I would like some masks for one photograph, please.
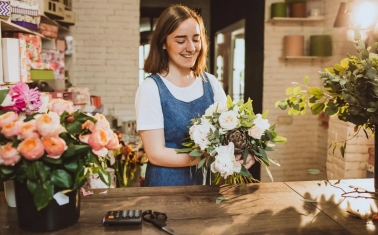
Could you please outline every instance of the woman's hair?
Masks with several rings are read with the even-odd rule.
[[[206,68],[206,60],[208,48],[208,41],[205,30],[202,17],[198,15],[195,11],[185,6],[179,5],[174,5],[164,10],[158,19],[156,25],[156,27],[152,35],[150,42],[150,50],[148,56],[145,61],[144,67],[144,71],[152,74],[165,72],[169,74],[169,70],[168,63],[169,59],[166,50],[163,49],[163,46],[166,42],[167,36],[175,31],[182,22],[190,18],[195,19],[199,25],[200,29],[201,50],[197,59],[194,66],[191,68],[195,76],[202,76],[202,74]]]

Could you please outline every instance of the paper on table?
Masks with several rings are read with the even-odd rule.
[[[64,205],[68,203],[69,203],[69,197],[66,195],[60,192],[59,192],[55,194],[54,193],[53,197],[60,206]]]

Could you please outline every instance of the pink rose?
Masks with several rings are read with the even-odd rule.
[[[5,137],[9,139],[13,137],[14,136],[18,136],[20,134],[21,130],[21,125],[22,125],[20,121],[14,121],[16,122],[12,122],[5,125],[3,127],[1,130],[1,132]]]
[[[18,114],[14,112],[8,112],[4,113],[4,114],[0,116],[0,128],[1,128],[5,125],[11,122],[14,122],[18,120]]]
[[[69,113],[70,114],[74,112],[74,108],[73,107],[72,102],[66,100],[60,99],[52,99],[49,104],[49,110],[57,113],[60,115],[65,111]]]
[[[104,129],[102,130],[110,129],[110,125],[108,121],[104,115],[99,113],[96,113],[94,116],[94,118],[98,121],[95,124],[95,128],[98,129]]]
[[[23,123],[21,127],[21,131],[20,135],[22,139],[25,139],[31,137],[39,137],[39,135],[37,131],[36,125],[36,121],[35,120],[31,120],[31,121]]]
[[[21,157],[17,149],[12,146],[12,143],[8,143],[0,147],[0,157],[3,161],[2,162],[3,165],[13,165],[20,161]]]
[[[21,142],[18,146],[18,150],[24,158],[28,159],[29,160],[36,160],[40,158],[44,155],[44,147],[42,142],[41,139],[40,139],[36,137],[29,137]]]
[[[48,157],[55,159],[58,159],[64,152],[68,148],[64,140],[61,138],[57,136],[50,136],[52,137],[46,136],[48,137],[42,137],[42,142],[45,150],[46,150]]]

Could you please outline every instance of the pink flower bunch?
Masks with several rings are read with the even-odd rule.
[[[9,88],[1,89],[0,93],[6,93],[5,97],[0,106],[0,110],[11,110],[17,113],[24,111],[29,116],[32,112],[38,111],[42,104],[40,93],[37,88],[29,89],[29,87],[26,83],[18,82],[17,84]]]
[[[0,147],[0,163],[4,165],[13,165],[20,161],[21,156],[28,160],[33,161],[38,160],[46,154],[47,158],[58,159],[67,149],[66,141],[59,136],[62,133],[67,131],[61,123],[61,116],[65,110],[70,115],[74,110],[71,102],[60,99],[54,99],[49,103],[50,111],[46,113],[41,113],[35,114],[31,120],[25,121],[19,120],[19,115],[15,112],[7,112],[0,116],[0,133],[6,138],[10,140],[10,142]],[[120,146],[117,135],[111,130],[110,125],[106,118],[101,114],[97,114],[92,117],[96,120],[96,124],[91,120],[87,120],[82,126],[82,130],[89,130],[91,134],[80,134],[79,138],[81,142],[90,146],[94,154],[98,156],[106,156],[109,150],[113,150]],[[14,147],[11,142],[12,138],[16,138],[20,141],[17,147]]]

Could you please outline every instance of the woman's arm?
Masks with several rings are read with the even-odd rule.
[[[167,167],[183,167],[195,165],[199,164],[200,158],[198,157],[192,161],[192,157],[187,154],[178,154],[175,149],[165,147],[164,129],[154,129],[152,130],[140,130],[139,133],[142,140],[144,149],[147,155],[150,162],[155,165]]]

